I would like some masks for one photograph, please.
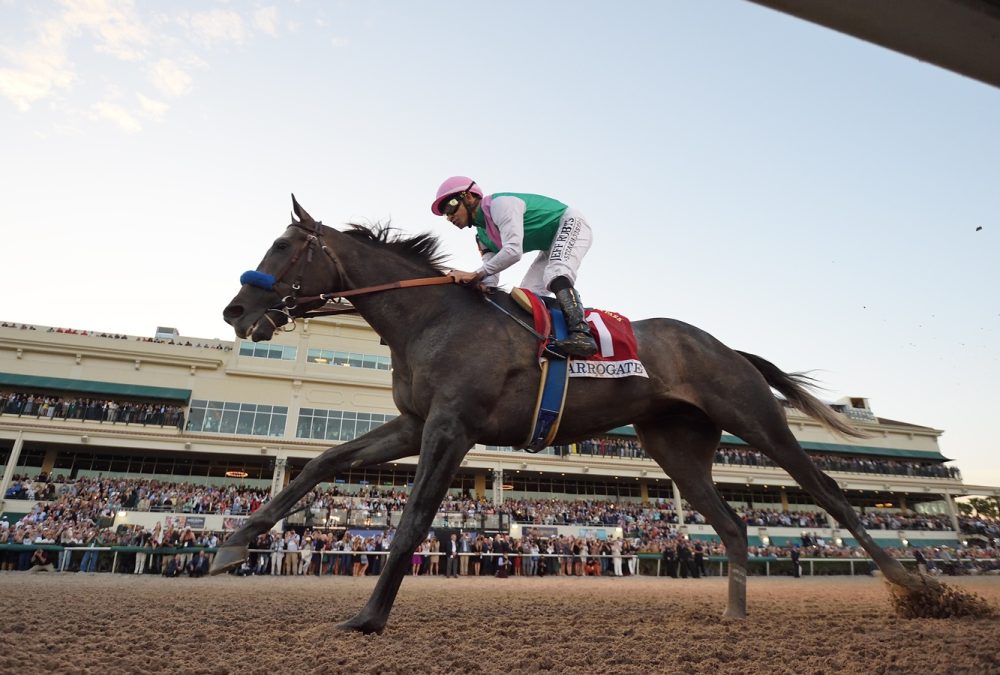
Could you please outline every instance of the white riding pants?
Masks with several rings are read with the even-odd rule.
[[[551,296],[548,286],[556,277],[565,276],[575,285],[578,270],[592,243],[592,230],[581,212],[573,208],[567,208],[560,220],[560,224],[549,250],[540,251],[526,273],[520,285],[539,296]]]

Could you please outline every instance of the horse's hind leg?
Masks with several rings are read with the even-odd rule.
[[[912,588],[916,581],[899,562],[890,556],[875,542],[862,525],[857,514],[836,482],[815,466],[788,428],[783,416],[775,403],[774,415],[770,410],[750,422],[748,428],[739,431],[735,426],[727,426],[728,429],[762,451],[782,468],[828,512],[844,527],[848,530],[871,557],[888,580],[900,586]]]
[[[247,550],[257,536],[267,531],[286,515],[295,505],[319,483],[329,479],[338,471],[347,467],[365,466],[382,463],[418,454],[423,423],[417,418],[407,415],[401,415],[395,419],[356,439],[339,446],[330,448],[308,462],[301,473],[286,487],[252,515],[241,529],[231,535],[219,549],[211,564],[210,575],[219,574],[240,565],[247,556]]]
[[[634,425],[644,449],[677,484],[686,500],[700,512],[716,530],[725,545],[729,566],[728,598],[724,616],[735,618],[746,618],[746,573],[748,558],[745,524],[717,491],[712,480],[711,468],[722,431],[701,414],[693,414],[680,417],[673,417],[668,420]]]

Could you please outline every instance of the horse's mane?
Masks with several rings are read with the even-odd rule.
[[[416,262],[428,265],[436,272],[444,273],[447,255],[440,250],[441,243],[437,236],[428,232],[411,236],[407,236],[397,229],[385,224],[378,223],[369,226],[356,223],[347,223],[351,229],[343,232],[347,235],[373,243],[380,247],[385,248]]]

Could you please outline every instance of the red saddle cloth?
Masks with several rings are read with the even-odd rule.
[[[619,378],[631,376],[648,377],[645,369],[638,358],[637,343],[630,321],[625,317],[615,312],[597,309],[585,309],[585,318],[598,345],[598,351],[595,355],[585,359],[573,358],[569,359],[569,377]],[[548,309],[544,302],[532,292],[522,288],[515,288],[512,294],[519,303],[524,302],[515,296],[520,293],[530,304],[536,331],[543,335],[549,335],[551,331],[551,320]]]

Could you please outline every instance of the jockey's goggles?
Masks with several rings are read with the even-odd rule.
[[[464,191],[453,196],[440,206],[440,210],[444,216],[449,216],[455,213],[462,202],[462,198],[467,194],[467,192],[476,184],[474,180]]]

